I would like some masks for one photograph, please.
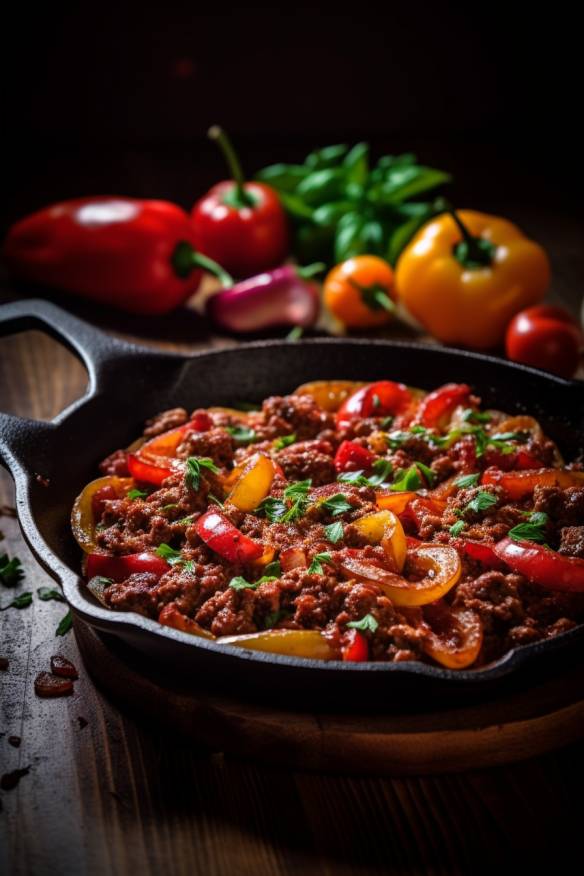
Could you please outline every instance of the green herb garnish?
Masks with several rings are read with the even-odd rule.
[[[247,581],[244,577],[240,576],[236,576],[231,579],[229,586],[230,588],[239,591],[239,590],[250,589],[255,590],[260,582],[251,582]]]
[[[167,561],[171,566],[187,562],[182,556],[180,550],[176,550],[165,543],[161,543],[155,551],[156,555]]]
[[[217,475],[220,470],[215,464],[211,458],[205,457],[189,457],[186,462],[185,482],[188,487],[195,491],[199,490],[201,475],[201,469],[205,469]]]
[[[346,496],[341,493],[337,493],[319,504],[323,507],[334,517],[353,510],[353,506],[347,500]]]
[[[66,602],[66,601],[61,591],[56,589],[44,586],[37,589],[37,595],[40,600],[45,601],[50,601],[52,600],[62,602]],[[114,582],[110,579],[101,577],[102,576],[97,576],[100,581],[110,584]]]
[[[0,611],[5,611],[11,608],[23,609],[31,605],[33,597],[32,592],[25,592],[20,594],[16,597],[8,604],[0,608]]]
[[[264,571],[265,577],[276,578],[281,576],[281,563],[277,560],[266,565]]]
[[[416,462],[406,469],[399,469],[395,474],[394,480],[390,487],[391,491],[416,491],[423,487],[422,475],[426,478],[429,485],[432,486],[434,479],[434,473],[424,464],[420,462]]]
[[[305,512],[308,501],[308,494],[311,484],[311,480],[304,480],[306,481],[295,482],[291,484],[284,490],[282,498],[268,497],[262,501],[256,510],[256,513],[263,513],[272,522],[290,522],[302,516]]]
[[[280,450],[292,444],[296,441],[296,433],[292,433],[287,435],[280,437],[274,440],[273,446],[275,450]]]
[[[241,425],[229,426],[226,429],[238,445],[246,445],[257,441],[258,437],[254,429]]]
[[[338,543],[344,536],[344,530],[343,525],[341,521],[337,521],[324,527],[325,535],[328,541],[334,544]]]
[[[324,553],[319,553],[314,556],[310,565],[308,569],[308,574],[316,574],[323,575],[323,568],[322,564],[332,564],[332,559],[331,554],[327,552],[322,552]]]
[[[488,510],[498,503],[497,497],[492,494],[482,490],[480,490],[476,496],[465,506],[464,513],[471,511],[477,513]]]
[[[491,415],[486,412],[482,412],[469,408],[468,408],[463,411],[462,415],[462,419],[464,422],[481,423],[485,423],[491,421]]]
[[[145,498],[148,495],[147,492],[140,490],[136,488],[132,488],[126,495],[128,499],[133,500]]]
[[[298,341],[303,335],[305,329],[301,326],[294,326],[286,336],[286,340],[291,341]]]
[[[459,536],[462,531],[465,527],[466,523],[462,520],[459,520],[449,528],[449,533],[455,537]]]
[[[462,488],[468,488],[476,486],[478,482],[480,477],[480,473],[473,473],[471,474],[465,475],[458,478],[454,481],[455,486]]]
[[[532,512],[529,516],[528,522],[519,524],[514,527],[508,532],[508,536],[514,540],[519,541],[525,540],[543,544],[546,542],[546,528],[549,521],[548,515],[543,512]]]
[[[71,630],[73,623],[73,619],[72,614],[69,610],[63,617],[59,623],[56,629],[55,634],[57,636],[63,636]]]
[[[214,504],[223,509],[224,505],[222,501],[212,493],[209,493],[207,499],[208,497],[208,501]]]
[[[366,476],[363,470],[342,473],[337,478],[338,482],[350,483],[356,485],[377,487],[378,486],[386,485],[387,479],[392,472],[393,468],[391,461],[386,459],[379,459],[374,462],[372,467],[374,474]]]
[[[374,634],[378,628],[379,624],[376,618],[372,614],[368,613],[364,617],[357,621],[351,621],[346,624],[347,627],[364,632],[368,631]]]
[[[7,554],[0,555],[0,582],[3,586],[13,588],[24,578],[24,573],[20,559],[17,556],[10,559]]]

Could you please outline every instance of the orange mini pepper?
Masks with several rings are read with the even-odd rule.
[[[473,211],[450,211],[438,216],[423,227],[403,251],[396,266],[395,284],[398,297],[417,320],[435,337],[444,342],[485,350],[503,342],[507,324],[518,311],[542,299],[550,282],[550,263],[543,248],[525,237],[515,225],[504,219]]]
[[[344,261],[331,270],[324,281],[324,302],[330,312],[346,326],[350,328],[366,328],[379,326],[389,322],[395,306],[392,300],[394,280],[393,270],[387,262],[377,256],[369,255],[359,255]]]

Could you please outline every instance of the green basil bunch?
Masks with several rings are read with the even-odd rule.
[[[275,188],[292,222],[295,230],[294,253],[300,263],[323,261],[330,266],[358,254],[376,254],[395,264],[400,253],[419,228],[430,218],[441,210],[439,201],[412,200],[449,181],[450,175],[442,171],[419,165],[416,156],[410,153],[381,157],[374,168],[370,169],[368,144],[360,143],[351,148],[345,145],[330,146],[310,153],[302,165],[274,164],[257,173],[257,179]]]

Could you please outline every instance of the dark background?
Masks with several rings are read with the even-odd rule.
[[[212,184],[226,175],[222,160],[205,135],[210,124],[221,123],[235,140],[248,174],[275,160],[301,160],[311,148],[337,142],[370,141],[374,157],[383,152],[416,151],[423,162],[454,173],[448,194],[456,205],[500,213],[514,220],[550,250],[560,293],[578,307],[582,271],[570,262],[570,253],[581,248],[581,74],[576,23],[567,4],[542,7],[495,3],[415,3],[385,4],[382,13],[373,3],[354,4],[345,11],[304,6],[234,8],[221,4],[214,13],[193,5],[119,6],[57,4],[22,8],[4,30],[3,68],[5,130],[0,232],[21,215],[53,201],[85,194],[120,194],[173,199],[187,208]],[[561,264],[553,251],[562,246]]]

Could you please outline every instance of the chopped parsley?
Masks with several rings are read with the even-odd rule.
[[[308,494],[311,484],[311,479],[295,482],[291,484],[284,490],[282,498],[266,497],[258,507],[255,513],[263,513],[272,522],[290,522],[299,518],[305,513],[308,502]]]
[[[37,589],[37,594],[39,599],[43,601],[50,601],[52,600],[62,602],[67,602],[60,590],[44,586]],[[110,579],[98,576],[100,581],[106,582],[110,584],[114,582]]]
[[[7,554],[0,555],[0,583],[6,587],[15,587],[21,581],[24,576],[20,559],[17,556],[10,559]]]
[[[199,490],[201,475],[201,469],[205,469],[217,475],[220,471],[211,458],[205,457],[189,457],[186,462],[185,482],[188,487],[195,491]]]
[[[337,479],[340,482],[349,483],[357,485],[377,487],[378,486],[387,485],[387,479],[393,471],[393,467],[391,461],[386,459],[378,459],[373,464],[373,474],[369,476],[365,476],[364,471],[360,470],[351,472],[346,472],[339,475]]]
[[[277,560],[266,565],[264,570],[265,574],[264,577],[275,578],[280,577],[281,573],[281,563]]]
[[[465,506],[464,513],[471,511],[477,513],[487,510],[497,504],[497,497],[492,494],[482,490],[480,490],[476,496]]]
[[[167,561],[171,566],[186,562],[182,556],[180,550],[176,550],[165,543],[161,543],[155,551],[156,555]]]
[[[353,506],[347,500],[346,496],[341,493],[337,493],[321,503],[321,507],[325,508],[332,516],[337,516],[347,512],[353,510]]]
[[[260,582],[251,582],[247,581],[244,577],[240,576],[234,576],[229,583],[229,587],[237,591],[247,589],[256,589]]]
[[[465,475],[458,478],[454,481],[454,485],[460,488],[468,488],[476,486],[478,482],[480,477],[480,473],[473,473],[471,474]]]
[[[133,500],[145,498],[148,495],[147,492],[140,490],[136,488],[132,488],[126,495],[128,499]]]
[[[464,422],[479,423],[488,423],[491,419],[491,415],[486,412],[482,412],[475,410],[471,408],[466,408],[462,414],[462,418]]]
[[[543,512],[531,512],[529,516],[528,522],[522,523],[515,526],[508,532],[508,536],[514,540],[519,541],[527,540],[542,544],[546,543],[546,528],[549,521],[548,515]]]
[[[381,430],[385,430],[390,428],[394,421],[394,417],[392,416],[387,416],[382,419],[382,420],[380,424],[380,428]]]
[[[316,574],[323,575],[323,564],[332,564],[332,559],[331,554],[327,552],[319,553],[314,556],[308,570],[308,574]]]
[[[398,469],[395,474],[394,481],[389,488],[394,491],[416,491],[424,486],[422,475],[429,486],[433,486],[435,476],[431,469],[423,463],[416,461],[408,469]]]
[[[0,608],[0,611],[4,611],[10,608],[14,608],[21,609],[25,608],[31,605],[33,597],[31,592],[24,592],[16,597],[9,603],[7,605]]]
[[[227,430],[237,444],[244,445],[256,442],[258,437],[254,429],[243,425],[239,425],[235,426],[230,426],[226,427]]]
[[[72,615],[69,610],[63,617],[59,623],[56,629],[55,634],[57,636],[63,636],[71,630],[73,623],[73,619]]]
[[[326,525],[324,529],[326,537],[328,541],[334,544],[338,543],[344,536],[344,530],[343,525],[341,521],[337,521],[327,526]]]
[[[274,440],[273,446],[275,450],[280,450],[292,444],[296,441],[296,433],[292,433],[287,435],[280,437]]]
[[[379,624],[376,618],[372,614],[368,613],[364,617],[357,621],[351,621],[346,624],[347,627],[364,632],[368,631],[374,634],[378,628]]]
[[[449,528],[449,532],[451,535],[456,537],[460,535],[466,524],[463,520],[459,520]]]

